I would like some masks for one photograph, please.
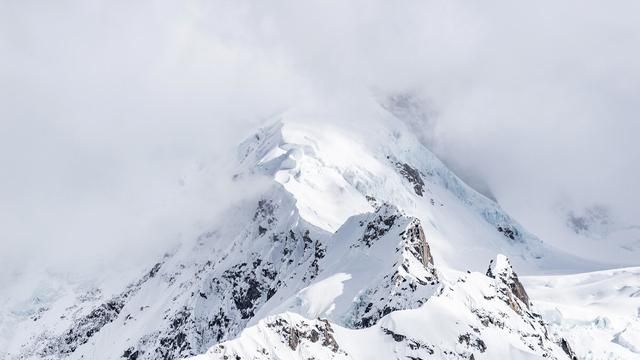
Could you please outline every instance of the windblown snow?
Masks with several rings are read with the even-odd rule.
[[[640,268],[605,270],[620,265],[548,245],[513,219],[496,203],[465,184],[420,143],[409,127],[373,101],[358,113],[359,121],[348,121],[352,113],[308,108],[293,109],[277,116],[238,146],[238,167],[233,179],[251,184],[251,178],[268,179],[269,187],[262,193],[238,201],[206,231],[151,264],[142,264],[139,275],[108,284],[79,282],[52,276],[25,297],[0,295],[0,357],[11,359],[201,359],[640,359]]]

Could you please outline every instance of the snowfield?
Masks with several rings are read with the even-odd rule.
[[[49,275],[36,287],[0,295],[0,358],[19,359],[295,359],[640,359],[640,268],[610,269],[621,265],[555,248],[523,227],[494,202],[469,187],[419,142],[410,129],[374,101],[357,112],[367,123],[344,121],[353,114],[336,110],[301,108],[282,113],[239,145],[236,181],[251,185],[253,181],[268,179],[263,191],[240,200],[205,230],[153,263],[141,265],[138,273],[108,281],[85,282]]]
[[[553,333],[564,334],[574,347],[579,358],[584,359],[640,359],[640,340],[638,331],[640,323],[640,267],[619,269],[572,275],[554,276],[524,277],[523,282],[533,299],[535,310],[542,315]]]

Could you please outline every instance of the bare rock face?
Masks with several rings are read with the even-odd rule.
[[[416,253],[416,257],[420,259],[425,268],[433,269],[434,267],[433,257],[422,226],[421,227],[420,221],[416,219],[406,231],[407,237],[413,241],[414,245],[414,249]]]
[[[514,271],[507,257],[501,254],[498,254],[495,260],[491,260],[489,267],[486,273],[488,277],[493,278],[499,281],[509,289],[509,293],[505,294],[508,295],[512,294],[518,299],[529,309],[529,297],[521,282],[519,280],[517,275]],[[515,310],[519,308],[519,304],[512,302],[512,307]]]
[[[390,240],[400,240],[399,246],[396,250],[401,253],[404,259],[403,263],[408,266],[407,258],[416,258],[436,279],[433,257],[422,225],[419,219],[407,216],[400,210],[396,207],[386,203],[382,203],[376,210],[366,221],[360,221],[360,226],[364,229],[362,237],[351,247],[363,247],[370,248],[380,241],[393,229],[400,231],[397,235],[393,233]]]
[[[577,360],[578,358],[577,356],[571,347],[568,342],[565,338],[562,338],[559,344],[563,351],[568,355],[571,360]]]
[[[373,321],[365,328],[359,327],[348,329],[342,325],[320,319],[308,319],[294,313],[285,313],[264,319],[246,330],[236,339],[217,344],[208,353],[191,360],[270,359],[442,359],[459,360],[480,359],[535,358],[553,360],[572,360],[576,358],[567,341],[550,335],[541,317],[530,310],[507,283],[514,284],[517,280],[505,256],[498,256],[490,268],[487,276],[481,273],[466,273],[453,282],[443,278],[439,289],[423,304],[415,308],[405,307],[403,311],[392,311]],[[402,292],[401,297],[409,296],[410,292]]]
[[[425,303],[436,290],[440,283],[434,264],[433,257],[423,228],[419,219],[408,216],[396,207],[389,204],[383,204],[372,214],[368,215],[366,219],[361,220],[359,225],[363,230],[363,235],[353,244],[352,248],[379,254],[391,255],[392,262],[388,272],[384,275],[374,284],[360,293],[352,311],[346,325],[355,328],[364,328],[372,326],[379,320],[393,311],[416,308]]]
[[[258,348],[244,346],[241,341],[230,341],[213,346],[202,358],[210,359],[254,359],[258,360],[283,359],[352,359],[336,340],[334,330],[328,321],[319,319],[313,320],[305,319],[298,315],[291,313],[285,313],[276,316],[270,317],[262,321],[256,326],[250,328],[243,334],[252,338],[252,344]]]
[[[414,191],[418,196],[423,197],[425,190],[425,183],[419,170],[406,163],[395,162],[395,165],[398,171],[413,187]]]
[[[354,247],[363,246],[370,248],[375,242],[379,240],[396,225],[396,221],[402,215],[395,206],[384,204],[376,210],[373,218],[369,220],[366,224],[362,223],[364,227],[364,232],[358,243],[353,245]]]

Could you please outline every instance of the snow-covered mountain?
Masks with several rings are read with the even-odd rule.
[[[120,286],[69,284],[43,286],[22,302],[6,301],[0,319],[4,348],[0,354],[10,359],[174,359],[193,356],[199,359],[499,359],[639,358],[637,343],[640,320],[639,269],[627,269],[623,278],[619,272],[600,272],[594,279],[624,287],[596,299],[601,307],[577,298],[602,291],[596,280],[586,291],[571,274],[550,278],[541,275],[574,273],[607,268],[616,264],[597,263],[551,247],[525,229],[494,202],[468,186],[422,145],[411,129],[383,107],[371,102],[358,111],[357,122],[350,111],[302,108],[279,115],[239,145],[235,180],[250,185],[259,182],[261,191],[248,191],[203,233],[144,268],[136,279],[123,279]],[[600,333],[601,321],[584,314],[575,325],[571,311],[588,305],[598,319],[609,316],[608,304],[626,304]],[[597,349],[584,336],[614,336],[599,340]],[[527,275],[523,284],[515,272]],[[566,299],[576,299],[575,305],[561,302]],[[630,315],[626,323],[619,318]]]

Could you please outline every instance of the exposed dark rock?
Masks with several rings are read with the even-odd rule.
[[[270,200],[261,199],[258,203],[258,205],[253,217],[253,221],[258,224],[258,235],[264,235],[269,229],[273,227],[277,220],[275,213],[277,206]]]
[[[246,288],[234,290],[234,295],[233,300],[235,304],[237,309],[241,312],[243,319],[247,319],[251,318],[254,314],[253,307],[254,309],[254,302],[261,297],[262,293],[262,287],[260,283],[254,279],[250,278],[245,278],[246,284],[249,286]]]
[[[571,347],[568,342],[565,338],[562,338],[559,345],[560,345],[563,351],[568,355],[571,360],[576,360],[578,359],[577,356]]]
[[[259,200],[257,208],[253,218],[254,221],[259,220],[266,220],[270,224],[275,221],[274,214],[276,207],[271,200],[261,199],[263,200]]]
[[[491,261],[488,269],[486,273],[487,276],[498,280],[507,285],[511,293],[525,305],[528,310],[529,308],[529,297],[524,288],[517,275],[514,271],[508,259],[502,255],[498,255],[497,259]],[[517,308],[516,304],[511,304],[512,308],[516,309]]]
[[[415,252],[415,256],[421,261],[424,266],[428,268],[434,266],[433,257],[423,229],[421,225],[419,220],[416,219],[409,228],[405,232],[410,243],[413,244],[413,248]]]
[[[367,223],[362,238],[360,239],[360,243],[367,247],[371,247],[374,242],[384,235],[394,226],[395,222],[399,216],[398,210],[394,207],[388,205],[384,205],[376,210],[374,218]]]
[[[323,342],[323,346],[331,348],[333,352],[336,352],[340,349],[333,335],[333,330],[327,320],[319,320],[323,325],[316,325],[316,329],[319,331],[322,336]]]
[[[282,318],[278,318],[273,322],[266,325],[273,329],[282,336],[291,349],[295,351],[302,342],[302,341],[307,340],[316,343],[320,341],[322,346],[328,348],[335,353],[341,351],[340,348],[333,335],[333,330],[329,322],[325,320],[317,320],[314,325],[311,326],[306,323],[290,323],[286,320]]]
[[[374,197],[369,195],[365,195],[365,197],[367,201],[371,207],[377,210],[381,205],[381,203]]]
[[[124,352],[122,356],[121,357],[126,359],[129,360],[136,360],[140,354],[140,352],[132,347],[131,347],[124,351]]]
[[[458,342],[481,352],[481,353],[485,352],[487,347],[483,340],[472,334],[468,333],[464,334],[463,334],[458,337]]]
[[[208,323],[208,328],[214,330],[214,338],[216,342],[221,341],[226,334],[225,329],[229,328],[230,318],[226,315],[225,315],[222,309],[219,309],[218,313],[216,313],[212,319]]]
[[[502,224],[503,225],[498,225],[497,224],[496,229],[500,232],[506,237],[512,240],[516,240],[521,238],[521,235],[519,231],[514,227],[510,225]]]
[[[504,322],[500,319],[491,315],[490,313],[482,309],[475,309],[471,311],[477,316],[483,326],[487,327],[490,326],[495,326],[499,328],[504,328]]]
[[[162,265],[162,263],[156,263],[153,267],[149,272],[147,276],[149,277],[147,278],[153,278],[159,271]]]
[[[422,342],[418,340],[414,339],[402,334],[399,334],[387,328],[381,327],[382,331],[387,335],[391,336],[395,342],[407,344],[406,345],[409,349],[413,351],[418,351],[418,353],[423,354],[433,355],[435,352],[433,347]],[[418,356],[407,356],[407,358],[414,359],[422,359]]]
[[[425,184],[421,176],[419,171],[408,164],[404,163],[396,162],[395,165],[401,175],[408,181],[413,185],[415,193],[420,196],[423,196],[424,192],[424,188]]]
[[[401,342],[405,340],[406,338],[406,336],[401,334],[396,333],[386,328],[382,328],[382,330],[386,335],[390,335],[396,342]]]
[[[107,324],[112,322],[117,318],[125,303],[125,298],[121,297],[116,297],[94,309],[87,315],[79,319],[59,338],[54,339],[44,348],[44,355],[50,355],[57,351],[64,354],[72,353],[79,346],[86,343],[91,337],[99,331]]]
[[[293,350],[296,350],[300,342],[300,341],[297,329],[296,329],[292,327],[290,330],[289,339],[288,343],[290,348]]]
[[[159,345],[155,349],[156,357],[162,359],[167,360],[171,360],[190,355],[195,355],[194,346],[188,338],[187,333],[188,329],[194,327],[195,323],[190,309],[184,307],[181,311],[177,312],[171,320],[169,328],[159,339]]]
[[[433,258],[422,227],[419,220],[406,217],[394,207],[389,205],[383,205],[374,215],[365,228],[364,235],[379,232],[369,230],[385,222],[380,219],[393,216],[393,226],[403,226],[405,230],[398,233],[399,239],[385,239],[385,241],[394,241],[398,244],[395,250],[397,254],[397,262],[393,265],[396,270],[383,277],[377,285],[362,292],[350,315],[350,326],[357,328],[365,328],[374,325],[378,320],[394,311],[415,308],[423,304],[431,295],[439,281],[433,262]],[[378,238],[364,236],[369,241],[364,244],[374,246]],[[416,260],[426,269],[427,273],[417,267]],[[385,235],[388,230],[384,224],[382,228]],[[431,291],[426,287],[432,287]],[[365,225],[363,221],[361,226]]]

